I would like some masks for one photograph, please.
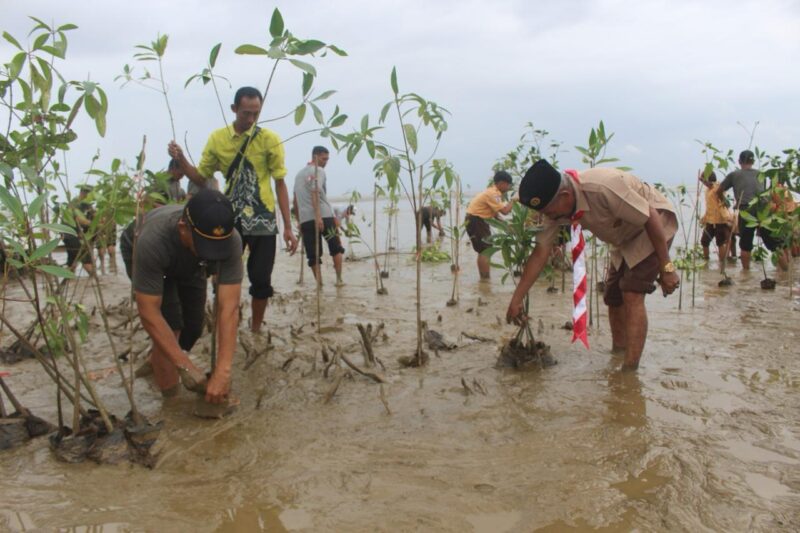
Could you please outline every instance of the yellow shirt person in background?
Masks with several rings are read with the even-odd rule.
[[[698,175],[698,180],[707,187],[705,195],[706,210],[700,222],[703,226],[703,233],[701,239],[701,244],[705,260],[709,259],[709,247],[711,242],[714,238],[718,249],[719,267],[722,272],[727,253],[733,219],[733,214],[727,206],[723,203],[718,194],[719,184],[713,171],[706,179],[701,171]]]
[[[509,202],[503,202],[503,195],[511,189],[513,181],[510,175],[504,171],[497,171],[493,178],[493,184],[472,199],[467,207],[466,224],[466,230],[469,236],[473,249],[478,253],[477,264],[481,280],[488,280],[490,276],[490,263],[488,257],[481,255],[481,252],[488,248],[489,244],[485,242],[485,238],[491,235],[491,229],[486,219],[494,218],[499,214],[507,214],[512,210],[513,200]]]

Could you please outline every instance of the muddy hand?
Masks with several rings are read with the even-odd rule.
[[[659,279],[659,284],[661,285],[662,291],[665,297],[674,292],[678,287],[680,283],[680,279],[676,272],[671,272],[669,273],[663,273]]]
[[[179,367],[178,372],[180,376],[181,382],[186,389],[201,394],[206,392],[207,384],[207,379],[201,371],[195,367]]]
[[[512,300],[509,305],[506,317],[507,323],[512,323],[521,326],[528,320],[528,317],[524,314],[521,302],[516,302]]]
[[[230,389],[230,374],[224,374],[220,371],[215,371],[208,382],[205,392],[205,399],[207,402],[216,404],[225,402],[228,400]]]

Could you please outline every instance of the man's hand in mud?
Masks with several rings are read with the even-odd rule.
[[[528,316],[524,314],[522,302],[518,302],[512,299],[508,307],[506,317],[507,323],[512,323],[521,326],[528,320]]]
[[[230,372],[224,372],[219,366],[212,375],[207,384],[205,399],[207,402],[216,404],[223,403],[228,400],[230,389]]]
[[[662,273],[658,281],[661,286],[663,293],[665,297],[674,292],[678,287],[680,283],[680,278],[676,272],[671,272],[669,273]]]

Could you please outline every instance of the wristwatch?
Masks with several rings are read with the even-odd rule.
[[[677,270],[676,269],[674,265],[671,261],[668,261],[667,263],[663,265],[661,269],[662,273],[673,273]]]

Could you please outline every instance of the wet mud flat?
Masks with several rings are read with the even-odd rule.
[[[677,311],[677,297],[649,296],[650,332],[639,373],[619,373],[620,358],[609,355],[610,339],[605,313],[590,334],[591,352],[570,343],[572,332],[561,328],[570,315],[570,297],[546,292],[545,282],[532,291],[533,332],[549,345],[558,365],[521,371],[495,368],[500,347],[516,330],[502,321],[512,285],[478,283],[471,259],[463,269],[460,304],[449,307],[451,275],[448,264],[423,266],[423,319],[457,348],[433,352],[425,368],[402,368],[396,361],[415,349],[413,268],[406,255],[390,259],[387,296],[377,296],[368,261],[345,263],[345,288],[334,288],[331,278],[323,288],[321,333],[316,333],[314,288],[306,269],[304,286],[297,285],[299,260],[279,255],[274,284],[280,294],[267,309],[273,348],[253,357],[260,340],[247,338],[249,357],[241,345],[235,362],[234,389],[242,400],[235,415],[216,421],[193,417],[194,395],[185,391],[164,401],[148,381],[137,380],[135,393],[141,410],[150,420],[162,420],[159,462],[153,470],[133,465],[65,464],[57,461],[42,438],[0,455],[0,530],[149,531],[579,531],[586,530],[797,531],[800,527],[800,363],[798,356],[800,303],[787,297],[786,279],[777,274],[777,291],[761,291],[758,275],[730,271],[736,285],[720,289],[716,273],[704,272],[698,281],[696,308],[685,291],[683,311]],[[54,422],[54,388],[30,359],[12,366],[9,381],[22,402],[39,416]],[[126,402],[101,335],[93,335],[86,351],[110,409],[124,414]],[[385,324],[372,349],[386,368],[366,366],[359,344],[358,324]],[[357,367],[382,377],[383,384],[344,365],[323,362],[323,345],[331,361],[337,350]],[[102,281],[122,296],[128,289],[123,276]],[[206,361],[207,335],[194,352],[198,362]]]

